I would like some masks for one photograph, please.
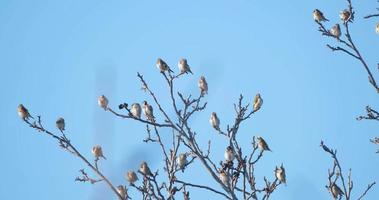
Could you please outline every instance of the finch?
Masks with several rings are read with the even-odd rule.
[[[187,62],[187,59],[181,58],[178,64],[178,65],[180,72],[180,74],[189,73],[193,74],[190,68],[190,67]]]
[[[257,93],[254,99],[253,106],[253,108],[254,112],[258,111],[261,107],[263,103],[263,100],[259,92],[258,95]]]
[[[56,126],[61,132],[65,130],[65,122],[64,118],[61,117],[57,119],[56,122]]]
[[[98,99],[98,105],[106,111],[108,107],[108,99],[103,95],[101,95]]]
[[[140,119],[141,117],[141,108],[140,104],[136,103],[134,103],[133,105],[132,103],[131,109],[130,111],[133,117]]]
[[[321,11],[317,9],[316,8],[313,12],[313,18],[315,21],[321,23],[319,22],[328,21],[330,20],[326,19]]]
[[[102,147],[99,145],[95,145],[92,149],[92,153],[95,158],[97,159],[101,158],[106,159],[104,155],[103,154]]]
[[[210,121],[209,119],[210,123],[214,129],[219,130],[220,130],[219,125],[220,125],[220,121],[215,112],[212,112],[211,114]]]
[[[258,143],[258,148],[259,148],[263,151],[271,151],[265,140],[261,137],[257,137]]]
[[[198,86],[200,89],[201,95],[203,96],[208,93],[208,85],[206,80],[204,76],[201,76],[199,82],[198,81]]]
[[[19,104],[18,109],[18,114],[20,117],[21,118],[24,120],[28,120],[29,118],[33,118],[30,114],[28,110],[22,105],[24,104]]]

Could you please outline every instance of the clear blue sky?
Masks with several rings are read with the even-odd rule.
[[[367,77],[359,63],[344,55],[331,53],[325,46],[326,41],[335,42],[321,37],[312,19],[313,8],[320,8],[333,21],[338,20],[338,12],[344,8],[345,1],[261,1],[254,0],[216,1],[117,1],[91,0],[41,1],[1,0],[0,5],[0,89],[2,93],[0,136],[1,176],[0,199],[24,200],[28,199],[55,200],[89,199],[94,200],[115,199],[104,184],[91,185],[73,182],[80,168],[86,168],[81,161],[58,148],[56,142],[30,129],[17,116],[17,105],[22,102],[34,115],[41,114],[46,127],[55,130],[54,122],[59,115],[66,119],[68,136],[86,156],[90,156],[90,149],[95,144],[101,144],[108,161],[100,163],[105,173],[117,184],[126,183],[123,177],[127,170],[136,168],[141,160],[147,160],[154,169],[163,165],[157,146],[143,144],[145,133],[144,126],[135,122],[118,119],[97,107],[97,97],[104,93],[110,100],[110,104],[115,107],[121,102],[139,102],[150,99],[141,91],[135,72],[141,72],[163,100],[167,93],[162,80],[155,67],[156,58],[161,57],[174,67],[180,57],[187,57],[195,75],[183,78],[178,86],[185,93],[198,93],[197,82],[200,75],[205,75],[209,84],[208,106],[204,113],[196,116],[192,122],[203,141],[212,140],[214,160],[222,160],[226,142],[212,130],[208,122],[211,111],[218,112],[223,127],[233,120],[233,104],[242,92],[250,102],[258,91],[264,98],[263,109],[242,127],[239,138],[247,149],[253,135],[262,135],[274,151],[266,155],[257,167],[257,178],[261,181],[263,176],[273,177],[273,168],[283,162],[287,171],[288,185],[277,190],[271,199],[291,200],[305,198],[311,200],[328,199],[329,195],[324,186],[327,182],[327,170],[332,164],[332,159],[318,147],[321,138],[338,150],[340,160],[345,170],[352,168],[354,184],[354,197],[361,193],[368,183],[379,178],[377,171],[379,159],[374,145],[369,143],[369,139],[378,135],[379,123],[365,121],[359,122],[354,118],[363,113],[367,104],[379,107],[377,95],[368,83]],[[362,20],[361,16],[375,10],[376,0],[356,2],[357,22],[352,29],[357,44],[371,66],[378,62],[377,51],[379,36],[374,33],[375,20]],[[196,163],[182,179],[201,184],[214,184]],[[193,199],[215,199],[219,196],[203,196],[208,194],[198,190],[191,192]],[[368,194],[366,199],[373,199],[379,196],[379,187]]]

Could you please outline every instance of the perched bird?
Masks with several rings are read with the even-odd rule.
[[[326,19],[321,11],[317,9],[316,8],[313,12],[313,17],[315,21],[321,23],[319,22],[328,21],[330,20]]]
[[[201,76],[199,82],[198,81],[198,86],[200,89],[201,94],[202,96],[206,94],[208,94],[208,85],[206,80],[204,76]]]
[[[184,152],[183,154],[180,154],[177,158],[177,160],[178,168],[182,170],[183,172],[184,170],[184,169],[187,164],[187,156]]]
[[[338,197],[343,195],[344,193],[339,186],[338,186],[334,183],[330,186],[330,190],[334,199],[338,199]]]
[[[234,159],[234,154],[233,150],[231,146],[228,146],[225,151],[224,153],[224,157],[226,162],[232,162]]]
[[[254,99],[253,106],[253,108],[254,112],[258,111],[261,107],[263,103],[263,98],[262,100],[261,96],[259,92],[258,95],[257,93]]]
[[[97,160],[100,158],[106,159],[104,155],[103,154],[102,147],[99,145],[95,145],[92,149],[92,153]]]
[[[341,11],[339,15],[340,18],[343,23],[344,21],[344,23],[349,21],[350,19],[351,14],[349,10],[347,9],[345,9]]]
[[[220,121],[215,112],[212,112],[211,114],[210,121],[209,119],[210,123],[214,129],[219,130],[220,130],[219,125],[220,125]]]
[[[61,132],[65,130],[65,122],[64,118],[61,117],[57,119],[56,122],[56,126]]]
[[[126,188],[122,185],[118,185],[120,186],[117,186],[117,192],[119,193],[123,200],[126,200],[127,196],[127,192]]]
[[[133,171],[128,171],[126,176],[126,180],[131,184],[134,184],[138,179],[138,178],[135,172]]]
[[[148,120],[152,122],[156,121],[155,120],[155,118],[153,112],[153,107],[146,102],[148,101],[143,101],[143,110],[145,115],[147,119]]]
[[[271,151],[271,150],[264,139],[261,137],[257,137],[258,142],[257,145],[258,143],[258,148],[259,148],[263,151]]]
[[[34,119],[30,114],[28,110],[22,105],[24,104],[19,104],[18,109],[18,114],[20,117],[21,118],[24,120],[29,120],[27,119],[32,118]]]
[[[140,119],[141,117],[141,108],[140,104],[136,103],[134,103],[133,105],[132,103],[131,109],[130,111],[133,117]]]
[[[148,166],[146,162],[142,162],[140,166],[140,169],[139,170],[143,175],[148,176],[152,175],[152,174],[149,167]]]
[[[379,34],[379,22],[376,26],[376,33]]]
[[[187,62],[187,59],[181,58],[178,64],[178,65],[180,72],[180,74],[189,73],[193,74]]]
[[[105,110],[107,110],[108,106],[108,99],[103,95],[101,95],[98,99],[98,105]]]
[[[229,176],[227,172],[223,171],[221,171],[219,175],[219,177],[221,181],[225,186],[229,187]]]
[[[161,73],[165,73],[163,72],[168,71],[173,72],[167,64],[167,63],[160,58],[158,58],[157,61],[156,65],[158,69],[159,69]]]
[[[341,31],[340,26],[339,24],[335,24],[330,30],[331,31],[329,31],[331,35],[338,39],[339,39],[341,35]]]
[[[276,167],[275,171],[275,175],[278,180],[282,183],[286,184],[286,179],[285,168],[283,167],[283,163],[280,167]]]

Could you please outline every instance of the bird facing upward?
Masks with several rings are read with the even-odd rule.
[[[220,125],[220,121],[215,112],[212,112],[211,115],[210,119],[210,123],[214,129],[219,130],[220,130],[219,125]]]
[[[275,175],[278,180],[282,183],[286,184],[286,179],[285,168],[283,167],[283,163],[280,167],[276,167],[275,171]]]
[[[340,26],[339,24],[335,24],[330,30],[330,34],[339,40],[339,39],[341,35],[341,31]]]
[[[201,76],[198,83],[198,86],[200,90],[202,96],[206,94],[208,94],[208,85],[206,80],[204,76]]]

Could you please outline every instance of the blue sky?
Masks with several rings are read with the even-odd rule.
[[[141,160],[147,160],[154,169],[162,166],[161,156],[156,146],[143,143],[145,136],[144,125],[119,119],[97,107],[97,97],[103,93],[110,99],[110,103],[114,108],[121,102],[138,102],[151,99],[140,90],[136,75],[137,71],[142,73],[162,100],[164,106],[168,107],[163,79],[155,68],[156,58],[161,57],[174,67],[181,57],[186,57],[195,74],[181,79],[177,87],[186,94],[198,94],[197,81],[202,74],[207,78],[209,85],[208,106],[204,113],[197,115],[191,122],[201,138],[204,148],[208,139],[212,139],[214,160],[222,160],[226,142],[211,129],[208,120],[211,112],[216,111],[220,117],[222,127],[233,121],[233,104],[242,92],[250,102],[258,91],[265,100],[261,111],[241,127],[239,137],[245,148],[249,148],[249,142],[254,135],[262,135],[274,151],[265,156],[256,169],[258,179],[262,180],[263,176],[273,177],[274,166],[284,162],[289,183],[275,192],[271,199],[293,200],[306,198],[311,200],[328,199],[329,195],[324,186],[327,182],[327,170],[332,164],[332,159],[318,147],[321,139],[338,150],[338,155],[345,171],[352,168],[354,184],[353,196],[357,198],[369,182],[379,179],[376,172],[379,160],[375,147],[369,143],[369,139],[378,135],[378,123],[366,121],[356,121],[355,117],[362,114],[367,104],[378,107],[378,97],[367,81],[367,77],[359,63],[346,55],[330,52],[325,46],[326,42],[336,43],[320,36],[312,19],[312,11],[316,8],[321,9],[333,23],[338,20],[338,12],[345,8],[345,1],[260,1],[253,0],[217,1],[107,1],[91,0],[41,1],[1,0],[0,5],[0,88],[2,92],[0,138],[0,148],[2,180],[0,187],[0,199],[37,199],[42,200],[89,199],[93,200],[115,199],[103,183],[92,185],[73,182],[80,168],[86,168],[81,161],[58,148],[56,142],[30,129],[16,116],[17,104],[22,103],[35,115],[42,115],[46,127],[55,130],[54,122],[59,115],[66,119],[67,133],[71,139],[86,156],[91,156],[90,149],[95,144],[101,144],[108,159],[100,164],[104,171],[116,184],[126,184],[123,176],[128,169],[136,169]],[[356,3],[357,19],[352,31],[357,44],[371,66],[378,62],[375,48],[379,43],[379,38],[374,31],[376,20],[362,20],[362,16],[375,10],[375,0]],[[201,184],[214,184],[196,162],[181,179]],[[213,199],[217,197],[194,189],[191,193],[193,199]],[[370,200],[379,195],[379,190],[376,186],[366,197]]]

